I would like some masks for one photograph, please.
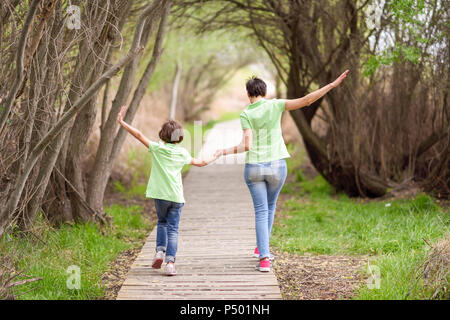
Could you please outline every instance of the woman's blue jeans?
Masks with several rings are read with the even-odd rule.
[[[255,223],[257,246],[260,254],[259,258],[262,259],[270,256],[269,242],[276,209],[276,203],[280,192],[286,179],[287,173],[287,168],[285,159],[275,161],[253,164],[246,164],[244,174],[245,180],[249,188],[253,201],[255,213]]]
[[[175,258],[177,250],[178,238],[178,229],[180,218],[181,210],[185,203],[179,203],[158,199],[154,199],[154,201],[158,219],[157,228],[156,247],[156,251],[162,251],[166,253],[165,258],[165,262],[175,262]]]

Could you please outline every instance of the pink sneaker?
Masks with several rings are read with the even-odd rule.
[[[256,266],[256,270],[263,272],[269,272],[270,270],[270,260],[266,259],[264,260],[260,260],[260,261]]]

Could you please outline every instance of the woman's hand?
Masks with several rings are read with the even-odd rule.
[[[117,117],[117,120],[119,124],[122,124],[123,120],[123,117],[125,113],[127,108],[126,106],[122,106],[120,111]]]
[[[340,85],[345,78],[346,78],[350,71],[348,70],[347,70],[342,74],[333,82],[331,84],[332,87],[335,88]]]

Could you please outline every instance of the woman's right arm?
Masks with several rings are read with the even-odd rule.
[[[139,130],[135,128],[123,121],[123,115],[124,115],[126,111],[126,107],[122,106],[117,118],[118,123],[127,131],[131,134],[138,140],[144,144],[148,149],[150,145],[150,142]]]
[[[238,145],[230,148],[219,150],[217,150],[215,155],[225,155],[241,153],[249,151],[252,145],[253,136],[253,132],[252,129],[244,129],[243,132],[243,137],[241,143]]]

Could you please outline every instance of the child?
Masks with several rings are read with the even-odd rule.
[[[152,166],[151,173],[147,188],[146,196],[154,198],[155,206],[158,218],[156,243],[156,253],[152,265],[153,268],[160,269],[165,255],[165,272],[168,276],[172,276],[176,274],[174,263],[177,249],[178,231],[181,210],[184,204],[183,187],[181,173],[182,167],[186,164],[202,167],[216,160],[218,156],[205,160],[196,159],[191,157],[188,151],[178,145],[183,139],[183,130],[180,124],[174,121],[169,121],[165,123],[159,133],[159,136],[162,141],[158,142],[149,141],[141,132],[123,121],[123,117],[127,108],[123,105],[117,119],[120,125],[146,146],[152,154]]]

